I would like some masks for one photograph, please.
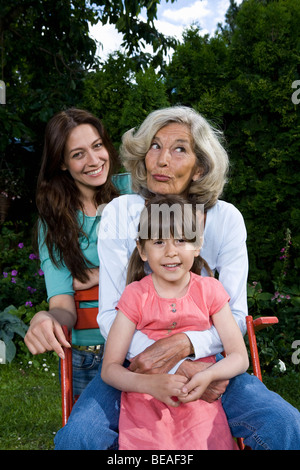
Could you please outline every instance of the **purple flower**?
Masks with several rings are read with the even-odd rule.
[[[42,275],[43,277],[44,273],[41,268],[40,270],[39,268],[38,273],[41,277]]]
[[[6,278],[7,278],[8,274],[7,272],[3,272],[3,277]]]
[[[12,270],[11,273],[12,276],[17,276],[18,272],[17,270]]]
[[[20,249],[24,248],[24,244],[23,243],[19,243],[18,246]]]
[[[32,288],[31,286],[28,286],[27,289],[31,294],[35,292],[36,292],[36,288]]]
[[[33,253],[32,252],[29,256],[30,259],[33,260],[39,258]]]
[[[33,305],[31,301],[27,301],[25,304],[26,307],[32,307]]]
[[[12,283],[16,283],[16,279],[14,278],[12,278],[11,281]]]

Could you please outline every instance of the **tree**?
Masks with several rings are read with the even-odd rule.
[[[95,56],[96,44],[89,36],[89,23],[94,24],[100,20],[104,25],[107,21],[115,25],[124,38],[124,44],[129,52],[137,56],[136,60],[142,62],[140,47],[142,41],[152,44],[156,55],[156,63],[161,60],[163,52],[172,42],[170,38],[166,38],[155,30],[153,23],[160,0],[144,0],[140,2],[124,0],[106,0],[91,2],[83,0],[12,0],[8,2],[0,0],[0,38],[1,70],[0,79],[6,84],[6,105],[0,105],[0,168],[8,168],[22,174],[26,186],[31,188],[31,197],[33,197],[36,176],[38,171],[45,124],[54,113],[66,107],[75,106],[82,102],[83,80],[87,73],[100,65]],[[146,23],[138,19],[141,8],[145,8],[147,19]],[[166,0],[172,2],[176,0]]]
[[[250,260],[250,277],[268,281],[278,274],[282,266],[278,254],[283,246],[286,229],[291,229],[293,244],[293,267],[299,267],[299,253],[300,239],[298,230],[300,219],[299,186],[299,107],[292,102],[292,83],[299,79],[300,5],[297,0],[273,0],[269,1],[249,0],[244,2],[237,8],[233,0],[227,15],[227,20],[214,37],[201,37],[199,28],[194,27],[185,32],[183,43],[177,46],[168,70],[166,79],[173,103],[183,103],[195,108],[224,130],[231,163],[229,182],[223,197],[237,206],[244,215],[248,232],[248,245]]]

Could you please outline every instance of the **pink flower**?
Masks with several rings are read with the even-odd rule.
[[[19,243],[18,246],[20,249],[24,248],[24,244],[23,243]]]
[[[12,270],[11,273],[12,276],[17,276],[18,272],[17,270]]]

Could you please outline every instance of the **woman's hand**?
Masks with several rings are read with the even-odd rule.
[[[71,345],[67,342],[60,323],[47,311],[40,311],[34,316],[24,339],[26,345],[31,353],[35,355],[43,353],[47,351],[55,351],[61,359],[64,359],[64,353],[62,347],[71,347]]]
[[[77,279],[73,279],[73,287],[75,291],[77,290],[81,290],[88,289],[95,286],[99,284],[99,268],[94,268],[87,270],[87,272],[89,279],[84,283],[83,283]]]
[[[192,345],[187,335],[183,333],[178,333],[166,338],[160,339],[144,351],[133,358],[129,368],[132,372],[143,374],[162,374],[166,373],[170,370],[182,359],[188,356],[192,353]]]
[[[186,360],[181,364],[176,372],[176,376],[178,374],[185,376],[187,379],[191,380],[194,375],[209,368],[214,363],[197,361]],[[228,380],[221,380],[219,381],[213,381],[209,384],[205,390],[201,392],[201,399],[209,403],[211,403],[220,398],[223,393],[224,393],[229,382]],[[198,397],[194,398],[193,399],[193,395],[190,395],[188,401],[192,401]]]
[[[71,347],[71,346],[66,339],[62,329],[62,325],[66,325],[69,330],[76,324],[77,317],[74,299],[71,295],[60,294],[51,298],[49,302],[49,312],[45,311],[41,311],[35,314],[30,323],[30,326],[25,337],[24,341],[31,353],[35,355],[43,353],[47,351],[55,351],[60,358],[64,359],[64,353],[62,347]]]

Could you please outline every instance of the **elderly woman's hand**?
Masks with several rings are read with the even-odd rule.
[[[178,333],[169,337],[158,340],[144,351],[136,356],[132,361],[129,368],[132,371],[137,373],[158,374],[166,373],[170,370],[182,359],[188,356],[193,352],[191,343],[187,335],[183,333]]]
[[[209,367],[214,363],[197,361],[186,360],[180,365],[176,373],[177,374],[182,375],[190,379],[198,372],[203,371]],[[209,403],[211,403],[220,398],[225,391],[227,386],[229,382],[228,380],[221,380],[219,381],[215,381],[211,382],[206,391],[202,394],[201,399]]]

